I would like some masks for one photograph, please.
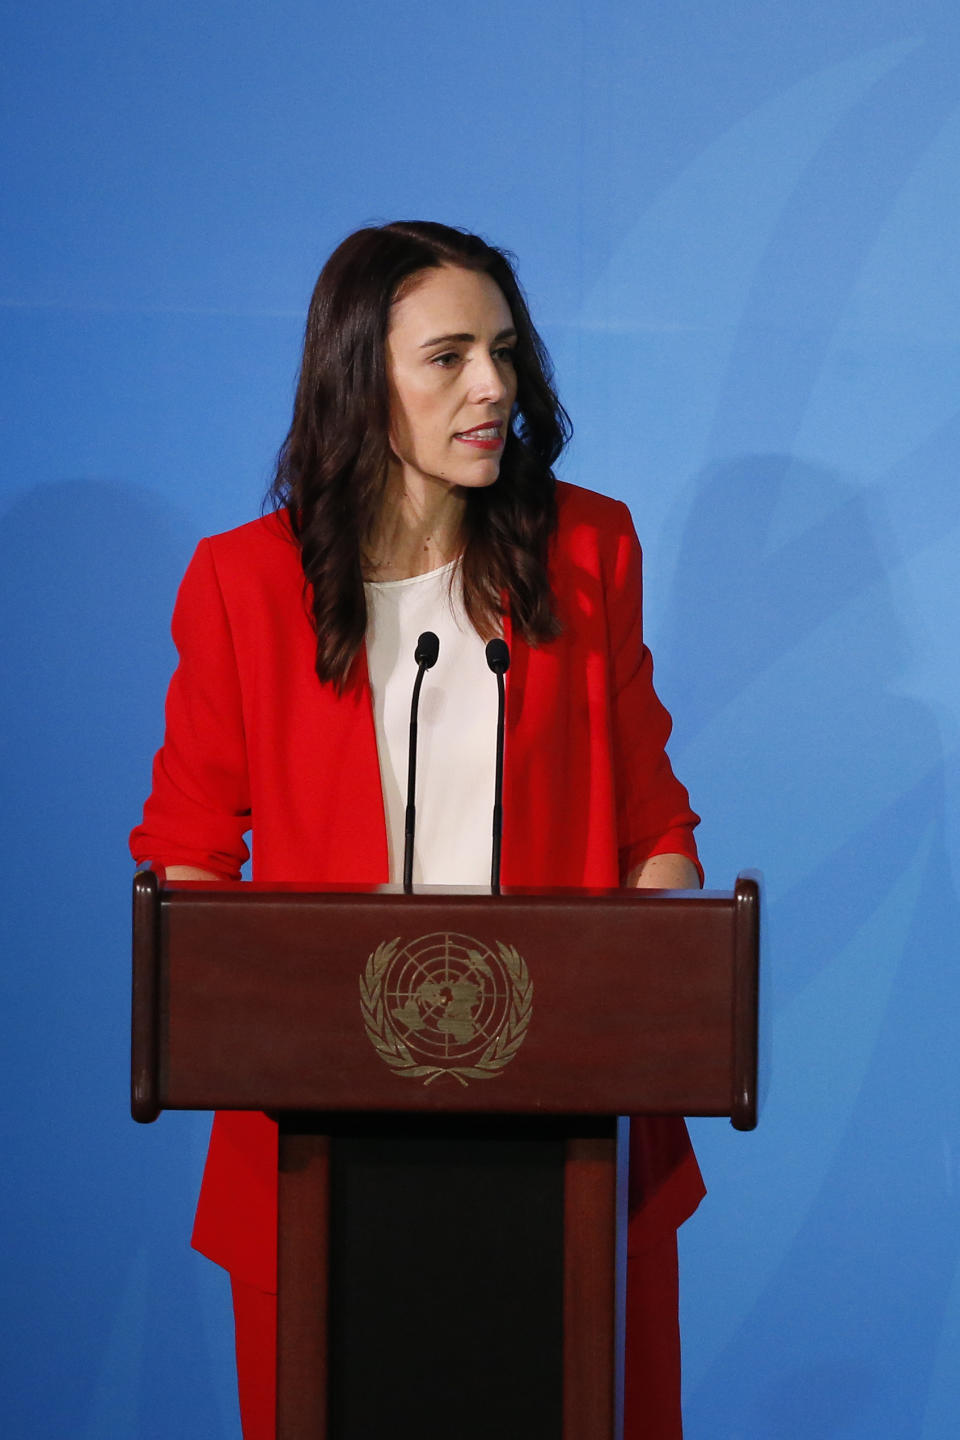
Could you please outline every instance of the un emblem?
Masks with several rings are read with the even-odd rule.
[[[508,1064],[524,1041],[532,1013],[533,985],[524,960],[515,948],[497,941],[495,949],[466,935],[438,931],[401,946],[399,937],[382,943],[369,957],[360,981],[361,1010],[366,1034],[383,1061],[398,1074],[429,1083],[442,1074],[452,1075],[464,1086],[471,1079],[493,1078]]]

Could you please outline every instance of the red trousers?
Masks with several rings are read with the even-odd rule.
[[[646,1248],[631,1264],[627,1289],[625,1401],[624,1440],[682,1440],[680,1397],[680,1343],[678,1319],[678,1278],[676,1236]],[[275,1440],[276,1371],[275,1366],[276,1296],[233,1281],[239,1397],[244,1440]]]

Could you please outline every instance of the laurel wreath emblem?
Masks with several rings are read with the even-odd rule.
[[[516,948],[497,941],[496,950],[510,984],[510,996],[505,1022],[476,1061],[468,1064],[425,1064],[414,1055],[392,1024],[384,998],[384,984],[387,973],[400,945],[400,936],[381,943],[369,957],[359,980],[361,1011],[367,1037],[383,1061],[396,1073],[410,1079],[421,1078],[426,1085],[442,1075],[450,1075],[465,1086],[470,1079],[494,1079],[514,1057],[525,1039],[533,1009],[533,983],[524,960]],[[479,951],[468,951],[468,957],[476,961],[483,961]]]

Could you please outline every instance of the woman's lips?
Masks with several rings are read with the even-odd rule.
[[[492,451],[501,449],[504,442],[501,432],[502,426],[498,423],[480,425],[466,431],[456,433],[453,438],[462,443],[467,444],[484,451]]]

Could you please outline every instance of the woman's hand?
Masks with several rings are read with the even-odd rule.
[[[175,881],[179,880],[194,881],[221,881],[223,877],[198,867],[178,865],[165,867],[164,875],[166,880]]]
[[[653,855],[629,872],[626,883],[628,888],[648,888],[674,890],[691,890],[701,888],[699,873],[693,863],[685,855],[670,853]]]

